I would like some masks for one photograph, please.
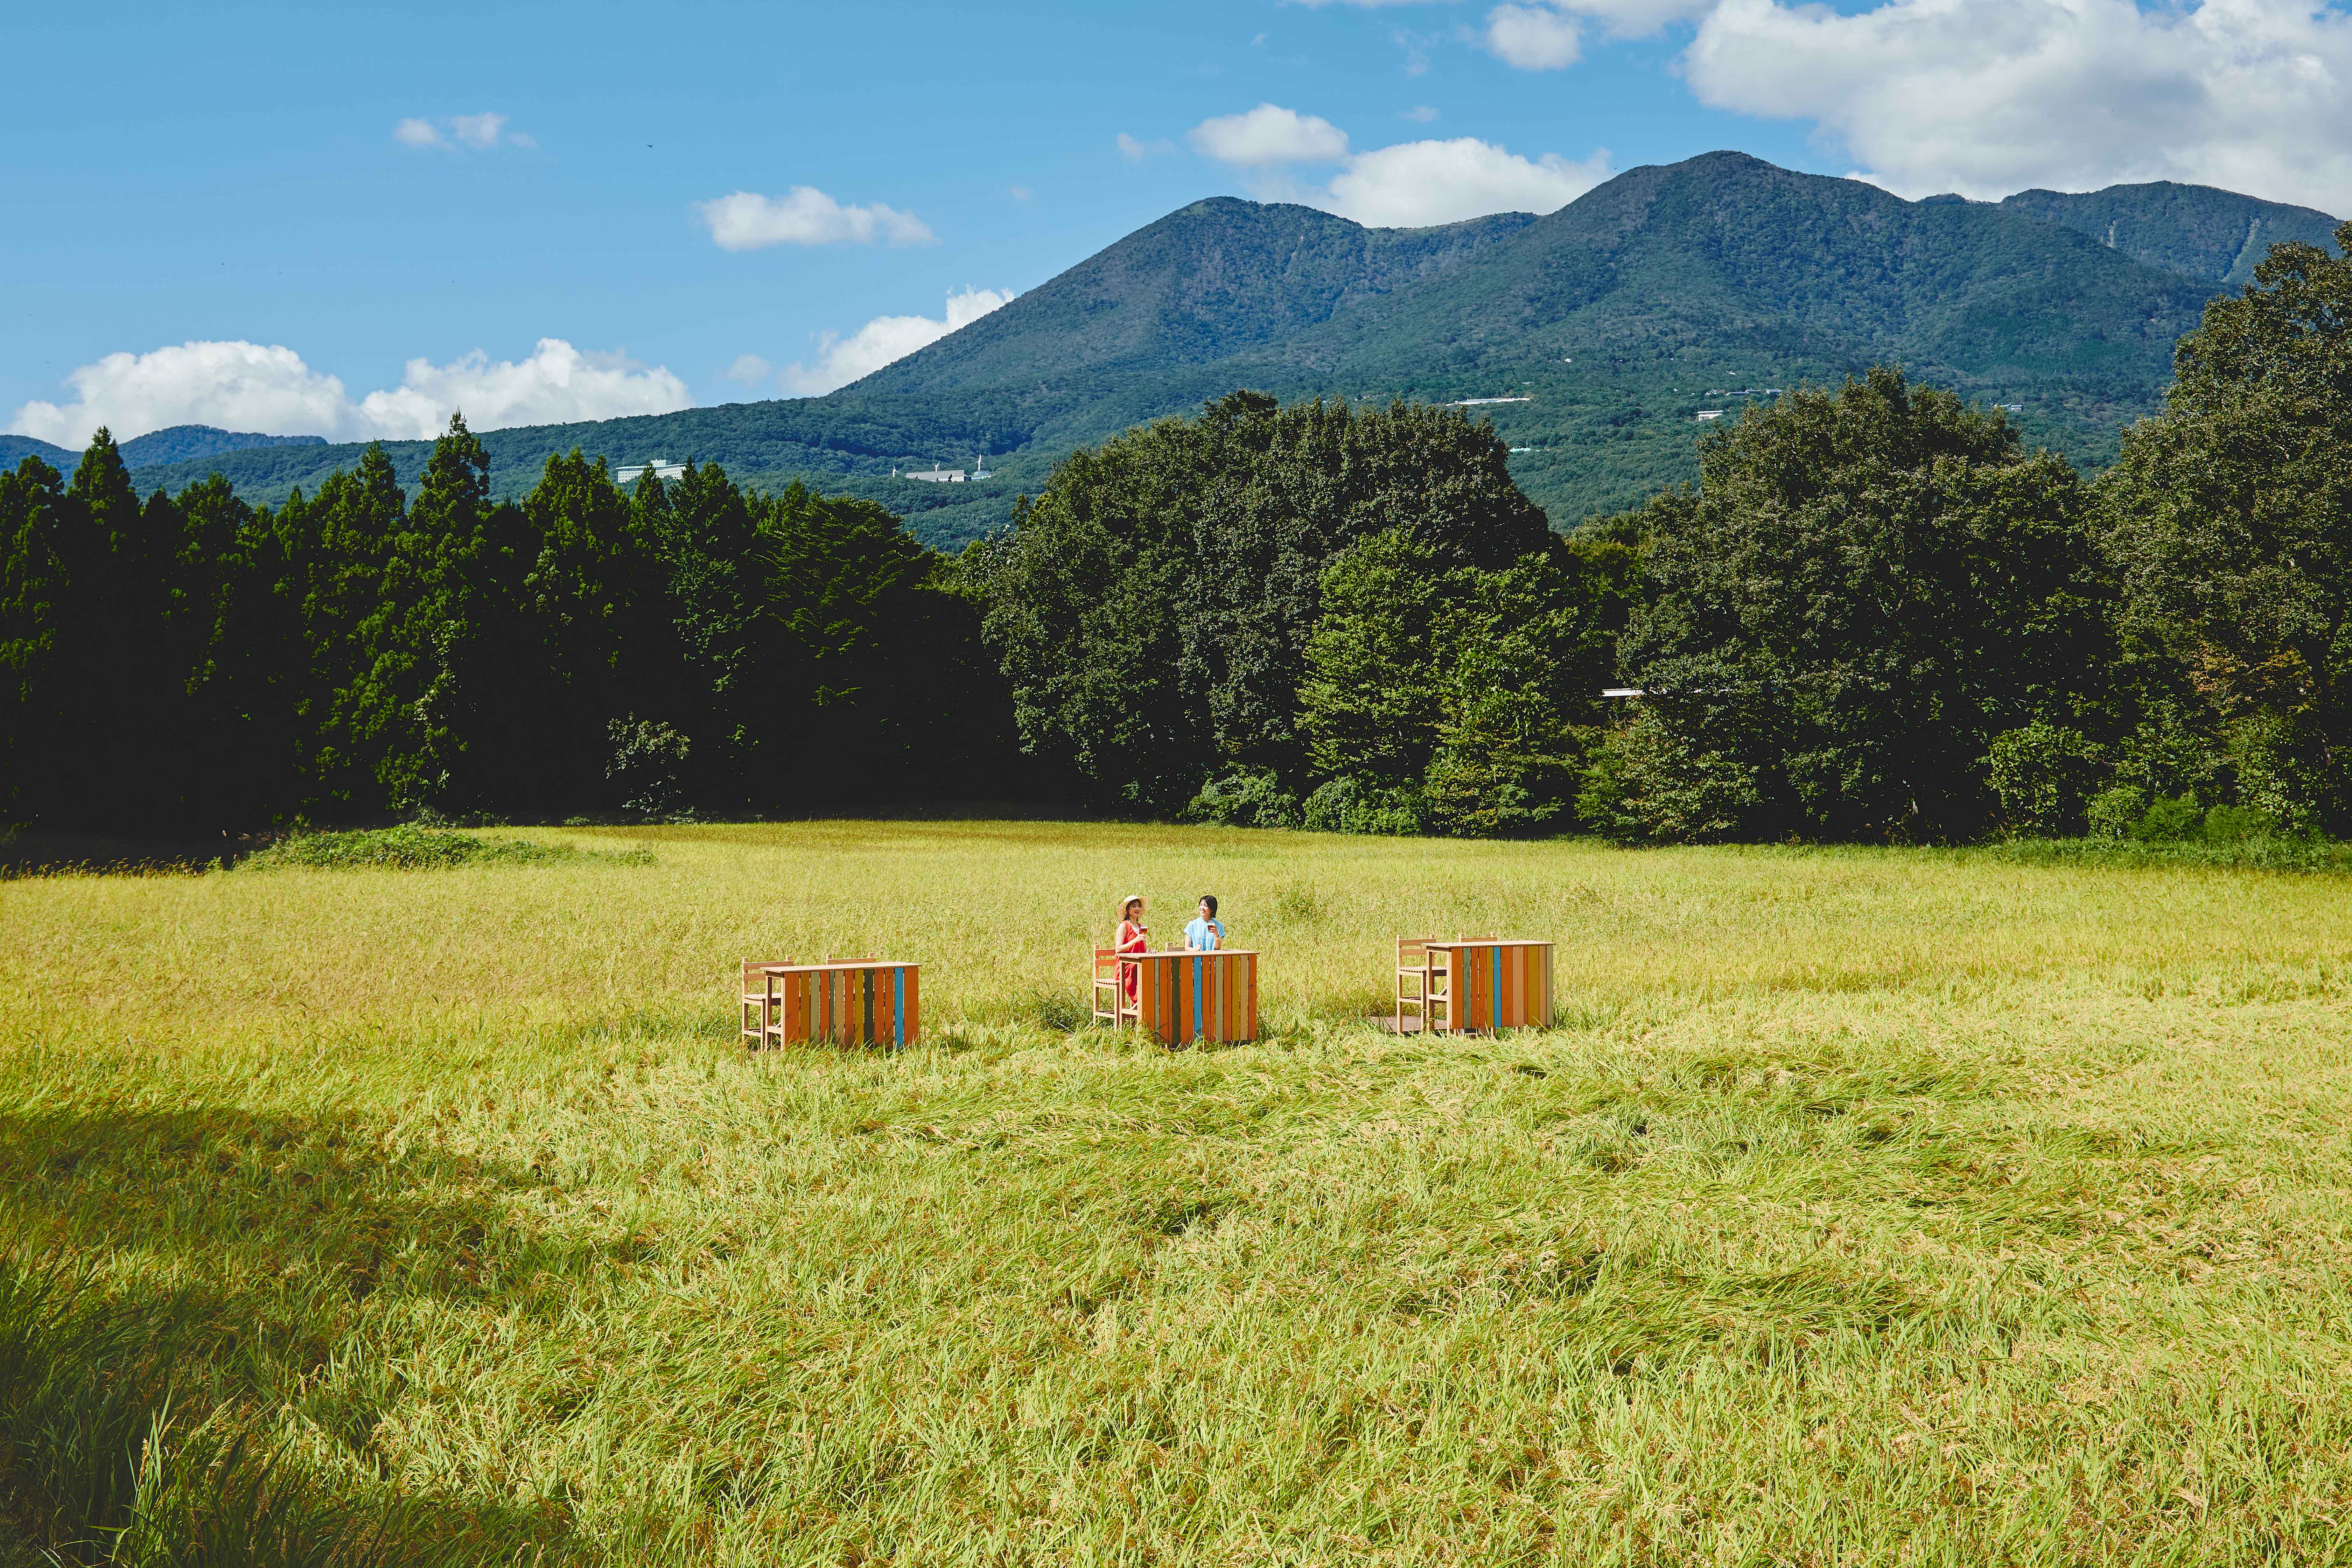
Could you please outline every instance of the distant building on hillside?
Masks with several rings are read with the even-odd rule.
[[[1725,411],[1721,409],[1706,409],[1697,411],[1696,416],[1698,421],[1710,421],[1717,420],[1722,417]]]
[[[1531,395],[1474,397],[1455,401],[1452,406],[1473,406],[1491,405],[1520,403],[1533,400]]]
[[[635,482],[648,471],[652,472],[657,479],[667,482],[682,479],[686,465],[669,463],[658,457],[646,463],[620,467],[614,471],[614,481],[616,485],[625,486]]]
[[[912,480],[937,483],[961,483],[966,481],[967,476],[964,470],[936,468],[931,469],[908,471],[901,475],[894,472],[894,476]]]

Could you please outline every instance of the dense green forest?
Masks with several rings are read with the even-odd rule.
[[[2238,285],[2273,240],[2325,244],[2335,221],[2317,213],[2202,187],[2147,184],[2077,195],[2028,191],[1997,205],[1943,198],[1909,203],[1865,183],[1797,174],[1736,153],[1627,171],[1552,215],[1502,214],[1423,230],[1370,229],[1310,207],[1221,198],[1193,203],[1139,230],[939,342],[824,397],[738,404],[608,421],[482,432],[495,496],[518,500],[538,482],[546,458],[579,448],[631,463],[656,457],[720,464],[740,484],[776,490],[791,481],[886,504],[927,545],[950,551],[1006,525],[1018,495],[1037,493],[1060,458],[1137,425],[1195,409],[1238,386],[1353,405],[1510,398],[1475,405],[1504,439],[1512,479],[1561,527],[1637,505],[1659,487],[1693,479],[1697,416],[1889,363],[1970,397],[2015,406],[2010,422],[2087,472],[2113,461],[2121,428],[2158,408],[2175,341],[2218,289]],[[359,460],[357,446],[144,458],[125,447],[141,489],[180,489],[220,470],[247,501],[273,506]],[[939,486],[893,478],[891,471],[985,456],[995,479]],[[431,442],[383,447],[404,487],[418,483]]]
[[[947,567],[873,504],[808,494],[747,495],[714,467],[618,490],[601,459],[555,457],[519,503],[491,498],[485,451],[459,418],[436,445],[415,492],[404,492],[380,451],[276,510],[249,507],[218,479],[140,500],[103,433],[68,480],[37,457],[0,479],[1,795],[6,815],[47,825],[172,834],[430,812],[545,817],[577,813],[774,812],[841,802],[1013,793],[1018,768],[991,683],[973,692],[976,611],[943,584]]]
[[[485,447],[456,419],[408,489],[380,449],[274,509],[251,506],[218,478],[142,500],[103,435],[68,478],[36,456],[0,479],[0,815],[49,826],[177,833],[398,816],[745,815],[921,798],[1046,797],[1114,813],[1364,832],[1508,835],[1582,826],[1634,843],[1740,838],[1962,842],[1992,834],[2343,833],[2352,809],[2352,261],[2287,242],[2180,341],[2165,407],[2125,432],[2118,461],[2092,481],[2001,413],[1887,367],[1752,406],[1701,438],[1696,480],[1560,533],[1514,479],[1505,439],[1457,409],[1229,395],[1066,457],[998,531],[951,558],[927,549],[869,500],[745,489],[715,465],[616,489],[602,458],[552,456],[520,500],[498,499]]]

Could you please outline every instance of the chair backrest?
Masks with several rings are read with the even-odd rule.
[[[746,996],[765,992],[765,977],[761,972],[766,966],[790,964],[793,961],[789,959],[763,960],[744,959],[742,963],[742,975],[741,991]]]
[[[1435,936],[1401,937],[1397,944],[1399,968],[1420,966],[1425,958],[1427,946],[1430,942],[1444,940]]]

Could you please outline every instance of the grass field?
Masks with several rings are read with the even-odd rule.
[[[782,1563],[2352,1563],[2352,880],[2245,870],[2012,864],[1983,852],[1600,849],[1055,824],[945,822],[532,831],[530,837],[653,858],[0,881],[0,1390],[13,1530],[24,1552],[151,1562]],[[1087,949],[1131,888],[1169,935],[1206,889],[1263,962],[1264,1041],[1171,1054],[1080,1026]],[[1437,1045],[1375,1032],[1395,934],[1458,927],[1555,938],[1564,1016],[1554,1031]],[[735,1038],[734,963],[835,951],[922,962],[929,1040],[906,1053],[743,1053]]]

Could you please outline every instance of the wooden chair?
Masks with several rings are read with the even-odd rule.
[[[1123,963],[1114,948],[1093,948],[1092,1015],[1096,1020],[1109,1023],[1115,1026],[1130,1022],[1139,1022],[1139,1001],[1130,1002],[1128,998],[1125,983],[1129,963]]]
[[[1480,942],[1498,940],[1490,936],[1466,936],[1453,938],[1429,937],[1399,938],[1397,962],[1397,1026],[1400,1034],[1404,1033],[1408,1005],[1419,1021],[1419,1032],[1450,1032],[1456,1023],[1446,975],[1434,965],[1428,949],[1431,942]]]
[[[1430,1030],[1430,1005],[1433,999],[1434,977],[1427,943],[1443,939],[1432,937],[1400,937],[1397,945],[1396,987],[1398,1033],[1404,1034],[1407,1011],[1411,1007],[1422,1033]]]
[[[790,959],[762,961],[744,960],[742,965],[741,995],[741,1037],[752,1048],[761,1048],[766,1044],[772,1029],[777,1025],[782,996],[771,994],[768,978],[761,971],[765,966],[789,964]],[[752,1017],[757,1011],[758,1022]]]

